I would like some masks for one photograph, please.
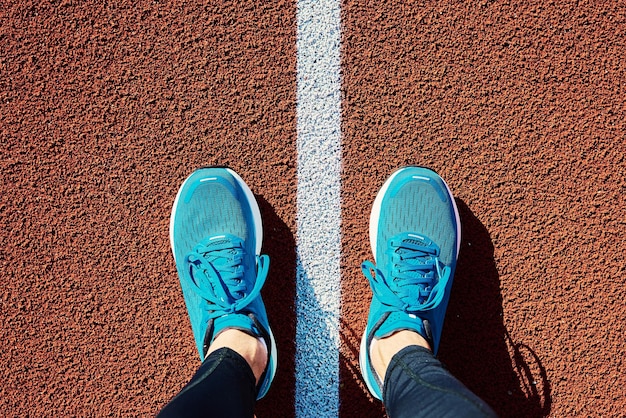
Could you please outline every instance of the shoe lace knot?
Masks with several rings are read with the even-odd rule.
[[[409,313],[424,311],[436,308],[444,297],[446,287],[450,277],[451,269],[439,261],[440,248],[427,237],[412,233],[404,233],[390,239],[387,252],[388,258],[388,278],[372,263],[368,261],[364,262],[362,266],[363,273],[369,280],[374,294],[382,303]]]
[[[257,272],[256,279],[253,284],[247,279],[244,264],[246,253],[243,240],[237,237],[228,235],[218,235],[206,239],[201,242],[186,256],[189,270],[188,278],[197,294],[206,300],[209,304],[210,318],[216,318],[228,314],[239,312],[258,297],[266,279],[269,266],[269,259],[267,255],[256,256]]]

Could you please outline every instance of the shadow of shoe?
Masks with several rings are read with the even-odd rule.
[[[439,357],[453,374],[471,390],[492,406],[499,415],[505,417],[544,417],[550,413],[551,405],[550,384],[545,370],[538,355],[525,343],[513,342],[504,324],[500,280],[494,258],[494,249],[489,233],[464,202],[456,198],[462,225],[462,242],[449,305],[446,316]]]
[[[263,221],[264,237],[262,252],[270,256],[270,268],[268,278],[262,291],[263,300],[266,306],[268,316],[276,341],[278,353],[278,368],[275,378],[267,395],[257,403],[255,412],[257,417],[264,417],[293,418],[295,414],[295,345],[296,323],[295,302],[296,280],[296,248],[295,239],[291,230],[280,218],[272,207],[263,196],[256,195]]]
[[[352,325],[343,318],[340,319],[341,327],[341,335],[343,346],[347,351],[346,353],[340,353],[340,388],[342,395],[340,407],[340,416],[349,417],[355,416],[361,418],[379,418],[385,415],[385,409],[382,403],[370,395],[368,390],[363,380],[359,366],[354,360],[359,358],[360,343],[361,335],[356,332]],[[370,295],[367,302],[369,307],[369,299]]]

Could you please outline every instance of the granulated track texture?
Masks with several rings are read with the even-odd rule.
[[[259,417],[294,417],[296,173],[296,3],[283,1],[191,2],[125,1],[110,3],[62,1],[5,1],[0,7],[0,218],[4,226],[0,235],[0,350],[3,359],[0,416],[153,416],[187,382],[199,364],[168,242],[168,218],[177,188],[187,175],[200,165],[227,165],[239,172],[258,197],[264,222],[264,252],[271,256],[270,276],[263,292],[280,351],[278,378],[256,411]],[[378,188],[394,169],[405,164],[429,165],[444,177],[457,197],[463,225],[462,248],[439,355],[453,373],[503,416],[622,416],[626,410],[624,356],[626,195],[625,162],[626,6],[623,2],[528,1],[422,2],[387,1],[370,4],[348,0],[342,3],[343,157],[342,222],[341,417],[383,417],[384,409],[368,395],[358,372],[358,347],[371,294],[360,272],[360,262],[371,257],[367,232],[368,213]]]

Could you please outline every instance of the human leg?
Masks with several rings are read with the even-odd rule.
[[[207,356],[205,360],[190,381],[159,413],[158,418],[182,418],[205,417],[209,416],[217,418],[249,418],[253,416],[256,397],[256,380],[249,365],[244,358],[235,351],[229,348],[220,348]]]
[[[410,345],[401,350],[393,356],[387,369],[384,380],[383,399],[388,416],[394,418],[436,417],[463,418],[495,417],[496,415],[489,406],[472,392],[450,373],[433,355],[429,349],[415,345]]]

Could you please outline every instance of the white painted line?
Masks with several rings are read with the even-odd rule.
[[[340,0],[297,0],[297,124],[298,178],[297,199],[296,346],[296,386],[295,401],[296,417],[337,417],[339,409],[339,322],[341,293],[340,282],[340,222],[341,216],[340,195],[341,151]]]

